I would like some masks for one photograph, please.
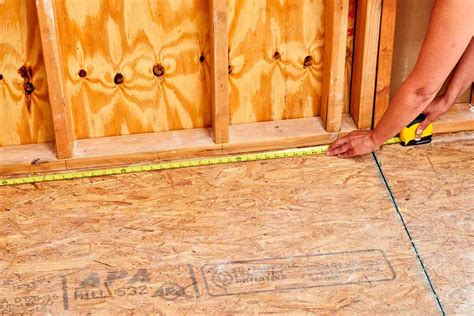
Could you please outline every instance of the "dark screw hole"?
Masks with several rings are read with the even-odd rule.
[[[275,60],[279,60],[281,57],[280,53],[277,51],[276,51],[273,56],[273,57]]]
[[[306,56],[304,60],[304,65],[305,67],[309,67],[312,66],[313,62],[313,58],[310,56]]]
[[[203,55],[201,55],[199,59],[199,60],[201,63],[205,62],[205,56]]]
[[[233,69],[232,65],[228,64],[228,74],[232,74],[231,73]]]
[[[124,78],[122,74],[121,73],[117,73],[114,78],[114,83],[117,85],[119,85],[123,83],[124,82]]]
[[[158,77],[162,77],[164,75],[165,71],[164,67],[162,66],[164,65],[158,64],[153,67],[153,74]]]
[[[0,74],[0,80],[3,80],[4,78],[2,74]]]
[[[83,78],[87,76],[87,72],[83,69],[80,69],[78,73],[79,77]]]
[[[30,82],[26,82],[25,84],[24,82],[24,89],[26,93],[27,94],[29,95],[33,93],[35,89],[34,85]]]

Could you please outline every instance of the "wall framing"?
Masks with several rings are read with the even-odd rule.
[[[47,76],[51,110],[53,115],[55,142],[0,147],[0,175],[9,175],[101,167],[202,156],[217,156],[225,154],[317,145],[330,143],[340,135],[346,134],[354,130],[370,128],[373,120],[377,121],[388,105],[394,28],[396,12],[396,0],[359,1],[357,11],[352,89],[351,114],[343,114],[345,62],[349,0],[326,0],[321,103],[321,115],[317,116],[273,121],[230,124],[229,95],[229,84],[228,1],[209,0],[209,52],[201,51],[201,67],[209,67],[210,118],[211,126],[195,128],[81,139],[75,139],[71,110],[64,81],[63,57],[61,53],[55,6],[59,2],[51,0],[37,0],[37,12]],[[470,122],[463,105],[438,124],[438,132],[445,132],[472,129],[471,123],[458,123],[462,120]]]

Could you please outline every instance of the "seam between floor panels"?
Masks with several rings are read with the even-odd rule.
[[[426,269],[423,261],[410,232],[403,216],[399,208],[392,190],[384,173],[380,163],[376,154],[372,153],[373,158],[381,176],[384,184],[388,192],[393,204],[396,211],[403,225],[405,231],[408,237],[411,244],[413,250],[422,269],[426,279],[432,292],[434,296],[439,309],[440,309],[442,315],[446,315],[446,314],[440,299],[435,289],[428,272]]]

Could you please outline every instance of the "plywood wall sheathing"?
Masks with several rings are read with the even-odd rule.
[[[54,135],[49,103],[47,83],[39,28],[35,5],[35,0],[5,0],[0,2],[0,146],[35,143],[53,141]]]
[[[320,102],[322,82],[325,14],[324,1],[294,0],[275,1],[253,0],[229,0],[229,62],[231,123],[234,124],[316,116],[320,114]]]
[[[58,25],[67,96],[71,105],[75,138],[86,138],[204,127],[210,126],[211,99],[210,94],[210,54],[209,33],[210,29],[209,2],[204,0],[187,0],[179,1],[169,0],[135,1],[131,0],[107,1],[60,0],[54,2]]]

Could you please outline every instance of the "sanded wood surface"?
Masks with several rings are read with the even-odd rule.
[[[303,314],[438,314],[438,309],[405,233],[371,158],[347,160],[319,156],[188,169],[132,175],[0,188],[0,295],[2,311],[64,314],[65,310],[78,314],[139,313],[176,315],[191,314],[262,314],[266,313]]]
[[[323,1],[295,0],[275,1],[253,0],[229,0],[229,43],[230,111],[232,124],[306,117],[319,115],[323,64],[324,32],[324,22],[325,10]]]
[[[54,140],[54,135],[49,104],[47,83],[35,4],[35,0],[5,0],[0,2],[0,119],[0,146],[45,142]]]
[[[208,1],[200,0],[173,1],[169,0],[137,1],[130,0],[106,1],[61,0],[55,2],[66,85],[66,90],[72,110],[75,138],[85,138],[204,127],[209,127],[211,106],[209,62],[210,58],[209,29],[210,22]]]
[[[472,268],[474,264],[474,239],[473,235],[474,183],[472,179],[474,170],[474,134],[463,135],[471,140],[453,142],[449,137],[445,143],[443,137],[436,137],[434,145],[407,149],[402,149],[395,147],[385,147],[378,155],[401,211],[423,259],[434,286],[448,315],[472,315],[474,308],[473,302],[474,288],[474,274]]]

